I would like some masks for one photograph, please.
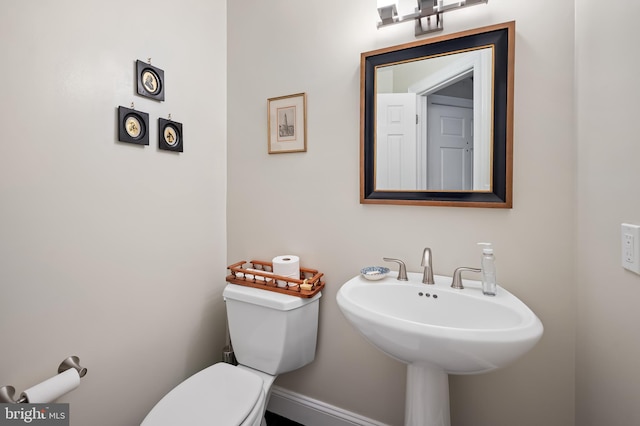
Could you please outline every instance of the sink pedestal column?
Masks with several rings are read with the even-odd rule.
[[[432,365],[426,364],[409,364],[407,367],[407,384],[405,410],[405,426],[450,426],[449,388],[448,379],[448,374],[442,369]]]

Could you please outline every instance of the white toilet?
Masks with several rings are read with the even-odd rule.
[[[211,425],[220,426],[265,426],[264,416],[272,385],[277,375],[301,368],[315,359],[320,292],[311,298],[301,298],[271,291],[228,283],[223,293],[227,308],[229,330],[238,366],[220,362],[202,370],[182,382],[161,399],[143,420],[141,426]]]

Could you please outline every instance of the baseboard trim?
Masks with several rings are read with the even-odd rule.
[[[307,426],[390,426],[374,420],[326,403],[277,386],[273,386],[267,409],[274,413]]]

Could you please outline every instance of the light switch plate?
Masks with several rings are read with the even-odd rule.
[[[622,256],[621,260],[623,268],[627,269],[640,275],[640,226],[636,225],[623,223],[621,226],[621,240]]]

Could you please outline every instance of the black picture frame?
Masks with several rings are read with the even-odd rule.
[[[164,71],[143,61],[137,60],[136,63],[137,87],[137,93],[142,96],[159,101],[165,101],[164,75]]]
[[[360,204],[418,205],[427,206],[499,208],[513,208],[513,121],[515,33],[515,21],[508,22],[385,48],[361,54],[360,153]],[[421,59],[448,55],[454,53],[477,49],[490,46],[493,53],[492,75],[493,83],[492,101],[493,105],[492,126],[493,138],[492,142],[491,177],[492,186],[490,190],[466,191],[431,190],[393,190],[376,188],[376,97],[376,69],[395,64],[413,62]]]
[[[141,145],[149,145],[149,115],[143,112],[121,106],[118,106],[118,141]]]
[[[177,152],[183,152],[183,127],[181,123],[166,119],[160,118],[158,120],[158,131],[159,149]]]

